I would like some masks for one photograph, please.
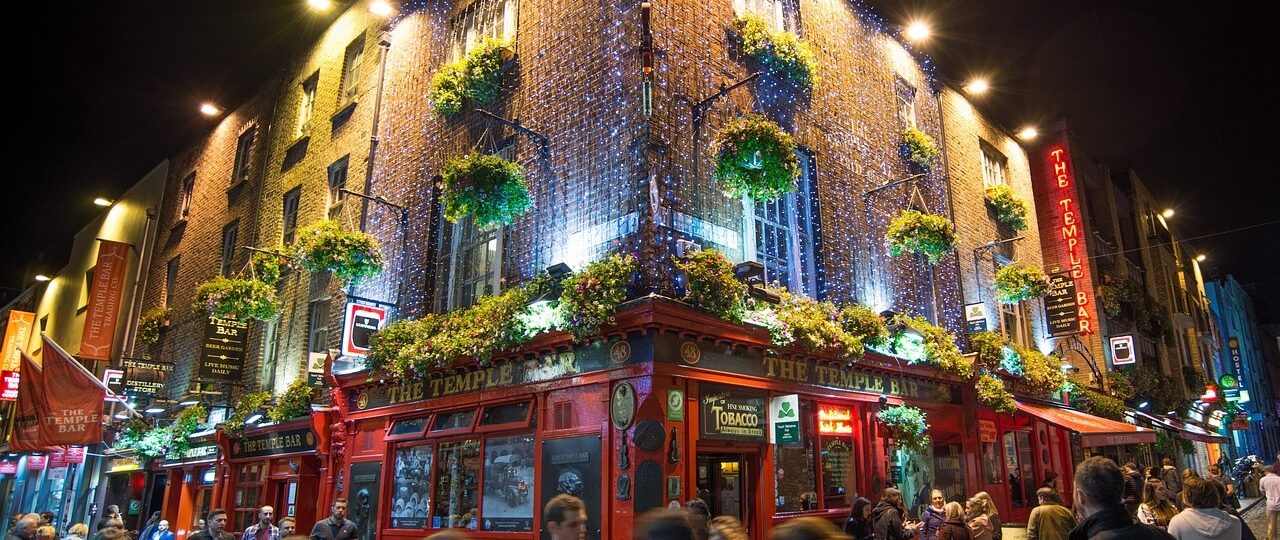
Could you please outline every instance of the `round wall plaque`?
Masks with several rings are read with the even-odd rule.
[[[652,452],[660,450],[665,440],[666,434],[662,423],[653,419],[646,419],[638,422],[633,436],[633,440],[637,448],[643,451]]]
[[[634,389],[629,382],[620,382],[613,390],[611,401],[611,415],[612,421],[615,427],[620,430],[625,430],[630,427],[635,416],[636,408],[636,394]]]

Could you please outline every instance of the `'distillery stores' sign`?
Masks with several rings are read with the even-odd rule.
[[[217,380],[238,381],[241,377],[244,362],[248,323],[231,319],[222,319],[210,317],[207,326],[201,350],[199,377],[206,380]]]
[[[243,436],[237,441],[233,443],[231,459],[235,459],[279,455],[316,450],[316,436],[310,427],[301,427],[283,431]]]
[[[766,397],[763,391],[737,387],[702,384],[700,388],[700,430],[702,438],[711,439],[750,441],[764,441],[766,437]]]

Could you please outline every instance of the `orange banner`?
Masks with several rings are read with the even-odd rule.
[[[26,348],[29,342],[31,329],[35,318],[35,313],[13,310],[9,314],[8,322],[4,336],[2,353],[0,351],[0,370],[9,371],[18,371],[20,364],[19,348]]]
[[[84,360],[109,361],[119,314],[121,293],[124,286],[130,245],[106,240],[100,240],[99,252],[89,295],[88,310],[86,316],[80,351],[78,357]]]

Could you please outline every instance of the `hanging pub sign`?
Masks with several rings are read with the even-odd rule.
[[[1219,386],[1222,390],[1222,398],[1229,400],[1238,400],[1240,391],[1238,378],[1232,374],[1223,374],[1218,380]]]
[[[324,375],[326,368],[330,361],[330,356],[328,352],[314,352],[308,353],[307,376],[308,385],[314,388],[324,388]]]
[[[63,454],[63,458],[67,464],[80,464],[84,462],[86,450],[84,446],[68,446]]]
[[[387,308],[361,302],[351,302],[346,304],[341,352],[341,356],[353,358],[363,358],[368,354],[370,338],[374,333],[381,329],[387,316]]]
[[[737,440],[759,442],[765,441],[766,412],[765,407],[766,398],[764,392],[746,388],[706,384],[701,384],[700,389],[700,425],[701,437],[705,439]]]
[[[232,444],[231,459],[238,459],[288,454],[315,450],[317,441],[316,436],[310,427],[301,427],[282,431],[243,436]]]
[[[165,456],[160,466],[171,466],[202,462],[213,461],[217,459],[219,451],[216,441],[210,440],[194,442],[179,455],[174,457]]]
[[[964,306],[964,310],[966,322],[966,329],[969,334],[983,332],[988,330],[988,322],[986,308],[986,304],[983,302],[968,304]]]
[[[818,433],[824,435],[849,435],[853,434],[854,430],[852,422],[852,410],[848,407],[829,405],[818,405]]]
[[[222,319],[210,317],[206,329],[201,349],[199,377],[205,380],[214,380],[235,381],[240,379],[243,368],[247,338],[248,323],[231,319]]]
[[[1133,335],[1125,335],[1123,336],[1115,336],[1110,338],[1110,348],[1112,364],[1117,366],[1135,364],[1136,358],[1134,354],[1133,339]]]
[[[1044,302],[1047,326],[1051,337],[1060,337],[1074,334],[1079,331],[1077,297],[1075,283],[1068,272],[1054,273],[1049,276],[1049,284]]]
[[[135,358],[124,358],[122,366],[125,372],[124,385],[124,391],[126,395],[136,397],[151,397],[157,395],[164,385],[167,374],[173,370],[173,364],[171,363]]]
[[[108,361],[111,357],[111,350],[114,339],[119,312],[121,295],[127,276],[126,268],[131,244],[99,239],[99,250],[90,285],[88,304],[78,357],[82,360]]]
[[[797,394],[789,394],[770,398],[769,420],[770,426],[771,442],[777,444],[800,443],[799,398]]]
[[[47,456],[35,454],[27,455],[27,471],[37,471],[45,469],[47,462]],[[1247,415],[1246,417],[1246,423],[1247,421]]]

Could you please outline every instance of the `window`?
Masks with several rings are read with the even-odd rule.
[[[263,482],[265,467],[261,462],[239,466],[236,479],[234,521],[229,526],[235,530],[241,530],[257,521],[257,511],[262,504],[263,494]]]
[[[791,0],[734,0],[735,15],[742,15],[748,13],[759,15],[775,29],[784,30],[799,34],[798,2]]]
[[[428,426],[429,415],[419,416],[399,419],[394,421],[388,430],[384,440],[391,441],[412,438],[417,438],[423,436]]]
[[[481,297],[499,293],[504,254],[503,229],[499,224],[483,228],[476,225],[472,216],[467,216],[452,226],[441,226],[438,241],[441,287],[437,288],[437,311],[446,311],[471,306]],[[507,160],[515,161],[515,138],[509,138],[500,142],[492,153]],[[440,223],[445,223],[441,208]]]
[[[1011,431],[1005,433],[1003,442],[1005,453],[1006,477],[1009,484],[1010,502],[1012,507],[1017,508],[1035,506],[1037,500],[1034,492],[1038,487],[1033,472],[1032,451],[1029,431]]]
[[[161,304],[167,307],[177,285],[179,267],[180,263],[180,256],[176,256],[168,261],[166,269],[165,287],[162,293]]]
[[[181,197],[179,204],[179,216],[180,220],[184,220],[188,218],[191,212],[192,206],[195,178],[195,173],[193,172],[183,179]]]
[[[472,514],[473,510],[478,509],[478,501],[476,496],[478,492],[480,463],[480,441],[476,439],[459,441],[439,444],[439,458],[436,462],[435,504],[433,526],[440,528],[461,528],[476,529],[479,517]]]
[[[484,530],[503,531],[531,531],[534,511],[532,492],[534,473],[534,460],[535,438],[531,433],[512,436],[489,438],[484,441],[484,482],[483,499],[481,504],[482,516],[480,523]]]
[[[819,509],[817,490],[817,462],[815,452],[815,437],[814,418],[816,414],[813,402],[801,401],[799,409],[800,429],[800,443],[777,444],[774,456],[774,470],[785,471],[775,485],[776,507],[778,513],[814,510]]]
[[[328,166],[328,189],[327,202],[328,214],[331,219],[336,217],[341,210],[342,203],[345,198],[345,194],[341,190],[345,188],[347,179],[349,156],[345,156]]]
[[[344,103],[353,100],[358,93],[360,72],[363,59],[365,44],[365,39],[363,34],[347,46],[344,58],[344,66],[339,101]]]
[[[519,424],[520,427],[527,426],[529,419],[529,413],[531,409],[531,402],[525,401],[524,402],[510,403],[501,405],[485,407],[479,423],[480,426],[501,426],[509,424]]]
[[[278,351],[277,341],[279,320],[274,320],[266,321],[264,326],[263,351],[263,363],[261,380],[262,382],[262,388],[275,388]]]
[[[433,445],[418,445],[396,449],[394,460],[394,499],[392,503],[390,527],[394,529],[422,529],[428,527],[429,510],[431,506],[431,477],[433,469]]]
[[[228,276],[231,274],[235,254],[238,231],[238,222],[232,222],[224,227],[222,235],[221,271],[221,275]]]
[[[298,186],[286,193],[283,198],[283,231],[282,240],[284,245],[289,245],[294,242],[296,233],[301,191],[301,186]]]
[[[984,141],[980,142],[982,163],[982,170],[983,184],[985,188],[1008,184],[1008,180],[1006,176],[1007,160],[1004,156]]]
[[[84,284],[82,288],[82,296],[80,304],[82,308],[86,307],[91,297],[94,278],[96,270],[96,265],[87,270],[84,275]]]
[[[300,137],[304,135],[309,131],[312,118],[314,111],[315,102],[318,85],[318,71],[299,85],[299,109],[296,136]]]
[[[328,351],[328,315],[329,301],[326,299],[311,302],[309,310],[308,352],[313,353],[320,353]]]
[[[231,182],[233,186],[242,182],[249,180],[250,170],[250,155],[255,134],[256,128],[252,127],[241,134],[237,141],[237,146]]]
[[[1001,314],[1000,333],[1008,340],[1021,347],[1028,347],[1032,346],[1029,310],[1027,301],[1022,301],[1015,304],[998,303]]]
[[[818,210],[814,160],[808,150],[798,151],[801,167],[801,173],[795,191],[770,202],[756,201],[744,197],[744,249],[745,259],[758,261],[765,266],[765,278],[767,282],[785,286],[790,290],[812,297],[819,296],[818,250],[820,246]]]
[[[497,37],[515,39],[517,24],[518,0],[476,0],[449,21],[449,45],[450,60],[456,60],[464,56],[486,37]]]
[[[911,84],[901,77],[897,77],[895,87],[898,106],[898,117],[903,128],[916,126],[915,107],[915,100],[916,90]]]
[[[469,429],[475,414],[475,409],[470,409],[466,410],[438,414],[432,427],[431,431],[435,432],[442,431],[447,431],[459,429]]]

